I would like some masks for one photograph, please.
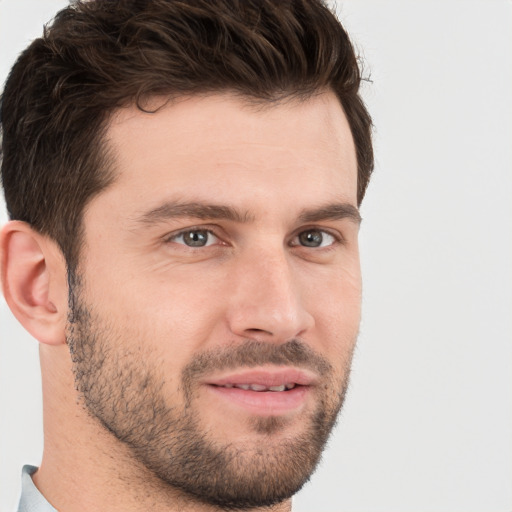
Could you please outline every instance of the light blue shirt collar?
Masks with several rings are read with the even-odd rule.
[[[17,512],[57,512],[57,510],[50,505],[33,483],[31,476],[38,468],[30,465],[24,465],[22,472],[22,487],[21,496]]]

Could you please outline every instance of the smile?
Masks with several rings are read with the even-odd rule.
[[[242,370],[238,372],[218,377],[205,383],[211,398],[217,402],[221,407],[236,412],[244,411],[253,415],[262,416],[279,416],[295,414],[301,411],[311,397],[312,391],[317,381],[317,376],[311,372],[299,369],[283,367],[279,368],[263,368]]]

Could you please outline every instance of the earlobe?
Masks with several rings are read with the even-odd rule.
[[[65,324],[67,309],[67,286],[65,276],[66,268],[62,256],[55,243],[32,229],[28,224],[18,221],[11,221],[5,225],[0,234],[1,268],[2,287],[6,301],[14,315],[30,334],[42,343],[53,345],[65,344]]]

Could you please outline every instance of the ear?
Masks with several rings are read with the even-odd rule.
[[[19,221],[11,221],[6,224],[0,233],[0,246],[1,278],[3,293],[7,303],[14,315],[30,334],[42,343],[52,345],[64,344],[67,313],[67,285],[65,260],[56,243],[35,231],[26,223]]]

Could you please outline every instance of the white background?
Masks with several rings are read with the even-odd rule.
[[[373,83],[365,85],[364,94],[375,122],[376,171],[362,209],[364,220],[361,233],[364,276],[363,319],[350,392],[337,429],[317,473],[294,501],[294,512],[512,512],[512,40],[512,3],[508,0],[386,0],[346,0],[337,9],[364,58]],[[0,301],[0,511],[12,511],[17,500],[20,468],[23,463],[39,463],[42,448],[41,403],[36,343],[17,324]],[[41,32],[42,23],[67,2],[57,0],[0,0],[0,78],[3,82],[16,54]]]

